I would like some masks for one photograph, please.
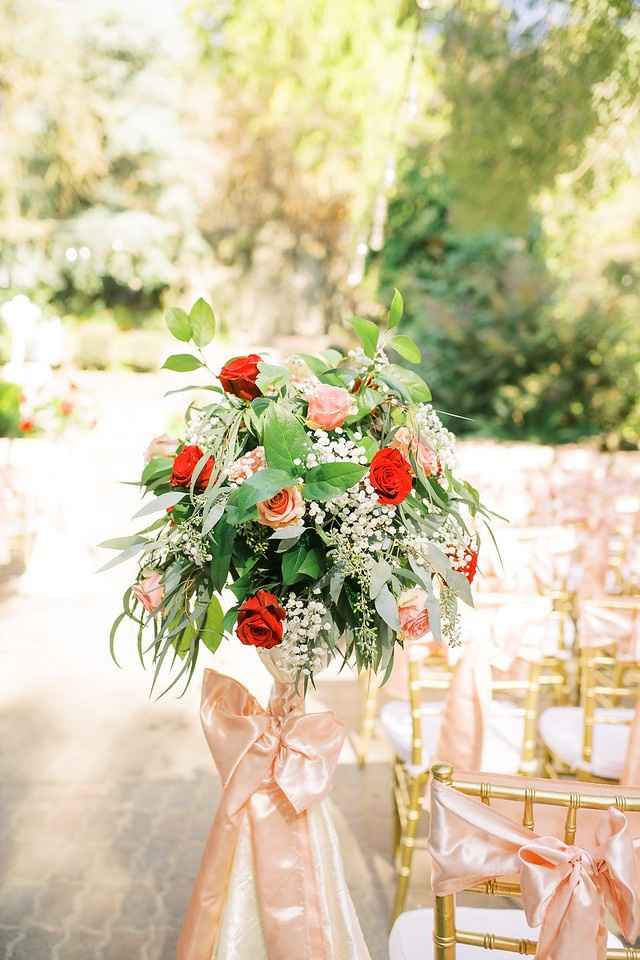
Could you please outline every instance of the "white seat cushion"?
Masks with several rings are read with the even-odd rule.
[[[629,726],[634,715],[634,710],[626,708],[596,709],[593,731],[593,741],[592,760],[590,764],[585,764],[582,759],[583,733],[583,712],[581,707],[553,707],[544,711],[539,720],[539,729],[542,740],[552,753],[573,770],[584,770],[602,778],[620,779],[623,772],[630,732]],[[615,717],[619,722],[614,724],[597,722],[603,715]]]
[[[394,924],[389,941],[389,960],[426,960],[433,956],[432,937],[433,933],[434,913],[431,908],[404,912]],[[522,911],[518,909],[500,909],[457,907],[455,914],[457,927],[468,932],[493,933],[497,935],[518,939],[538,940],[539,930],[529,927]],[[487,950],[476,947],[457,944],[455,954],[457,960],[503,960],[516,955],[497,950]],[[607,946],[614,947],[623,946],[616,936],[609,933]]]
[[[517,706],[507,700],[493,700],[483,750],[482,769],[497,773],[517,773],[520,764],[523,736],[523,717],[516,715]],[[405,762],[409,762],[411,749],[412,733],[410,709],[407,701],[393,701],[384,705],[380,714],[380,720],[396,754]],[[440,717],[437,713],[422,716],[423,765],[428,767],[436,745],[439,733]],[[442,709],[443,703],[433,703],[434,709]]]
[[[390,701],[383,706],[380,715],[380,721],[396,755],[404,761],[409,762],[411,750],[412,736],[412,729],[410,709],[409,704],[405,701]],[[423,764],[428,765],[438,737],[440,718],[438,714],[422,716]],[[434,709],[442,708],[442,704],[433,703]]]

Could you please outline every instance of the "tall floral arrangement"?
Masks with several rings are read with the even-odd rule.
[[[103,544],[120,552],[107,567],[137,555],[139,568],[111,632],[112,654],[118,625],[127,617],[137,623],[139,656],[151,656],[156,680],[167,661],[175,668],[172,684],[192,677],[201,643],[213,652],[234,631],[241,643],[270,650],[306,684],[332,657],[389,675],[396,645],[431,632],[436,642],[459,642],[458,601],[470,603],[479,550],[478,521],[489,516],[475,489],[456,475],[455,440],[432,406],[430,389],[418,374],[392,357],[418,364],[421,353],[411,340],[395,331],[404,309],[400,293],[395,292],[383,327],[363,317],[350,321],[360,345],[346,354],[330,348],[317,355],[298,354],[277,363],[253,353],[231,359],[203,388],[210,400],[189,406],[182,438],[158,437],[149,448],[139,485],[146,500],[136,517],[160,516],[135,535]],[[189,314],[176,308],[167,313],[171,333],[193,349],[167,358],[167,369],[185,372],[207,367],[203,350],[215,336],[215,316],[209,304],[199,299]]]

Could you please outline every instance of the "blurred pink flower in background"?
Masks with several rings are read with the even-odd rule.
[[[147,448],[145,455],[145,462],[148,463],[151,459],[162,457],[171,458],[175,456],[178,446],[178,441],[165,433],[153,439]]]

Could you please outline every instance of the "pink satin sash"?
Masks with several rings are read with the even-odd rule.
[[[476,770],[482,768],[482,756],[486,722],[491,698],[491,666],[483,644],[469,643],[456,667],[443,709],[434,758],[451,763],[457,770]]]
[[[432,859],[432,884],[436,897],[456,893],[474,884],[496,877],[518,878],[521,885],[523,905],[529,925],[541,927],[537,953],[538,960],[605,960],[607,939],[606,910],[610,911],[628,941],[633,942],[640,932],[640,867],[637,850],[640,841],[633,841],[625,814],[611,806],[598,823],[594,847],[587,849],[567,844],[553,837],[541,837],[520,826],[478,801],[434,780],[431,786],[431,822],[429,846]]]
[[[207,843],[178,944],[176,960],[212,960],[219,934],[239,832],[245,817],[249,819],[261,921],[269,960],[334,960],[324,924],[312,852],[306,810],[327,795],[346,733],[331,712],[305,715],[302,698],[291,691],[291,685],[277,685],[266,712],[240,683],[209,669],[204,675],[201,710],[202,727],[223,783],[223,795]]]

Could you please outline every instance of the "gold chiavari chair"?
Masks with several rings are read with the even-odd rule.
[[[581,683],[580,706],[553,706],[541,713],[539,724],[540,735],[544,748],[544,772],[546,776],[574,775],[579,779],[597,782],[619,782],[624,768],[631,724],[640,687],[640,660],[623,660],[598,648],[587,648],[582,652],[580,660]]]
[[[433,695],[447,692],[453,676],[448,668],[436,670],[426,655],[421,658],[415,651],[409,662],[409,703],[387,704],[381,713],[381,721],[392,743],[395,754],[393,773],[394,833],[396,856],[396,891],[393,910],[394,919],[401,913],[405,906],[411,879],[414,850],[426,846],[426,836],[419,838],[419,826],[424,811],[425,791],[429,776],[429,765],[437,742],[442,702],[433,703]],[[531,775],[537,770],[537,737],[538,705],[541,689],[561,687],[567,682],[564,674],[556,669],[556,661],[550,658],[524,665],[526,675],[519,679],[492,680],[491,691],[493,696],[483,752],[485,766],[495,767],[498,772]]]
[[[574,789],[566,790],[562,781],[536,781],[479,774],[471,774],[456,778],[451,764],[439,763],[431,768],[432,782],[446,786],[489,807],[498,806],[498,814],[522,826],[518,831],[524,845],[528,831],[535,837],[557,837],[569,845],[585,842],[583,838],[589,836],[588,846],[597,843],[597,825],[593,814],[614,808],[628,818],[631,835],[637,837],[640,831],[640,790],[629,788],[623,795],[610,787],[593,787],[591,792],[576,789],[579,784],[566,784]],[[434,960],[471,960],[478,955],[474,948],[483,948],[483,957],[498,959],[503,953],[531,956],[537,955],[539,932],[529,926],[520,909],[510,908],[457,907],[455,892],[441,896],[435,895],[435,907],[403,913],[395,924],[390,937],[390,960],[422,960],[429,955],[424,944],[432,939]],[[516,898],[521,896],[520,880],[513,876],[492,876],[468,887],[464,879],[471,873],[481,874],[476,859],[480,854],[474,844],[474,815],[464,808],[465,833],[473,850],[462,874],[453,882],[453,875],[448,868],[447,887],[462,892]],[[640,960],[640,948],[624,947],[616,935],[608,931],[606,947],[606,960]],[[486,832],[483,836],[493,864],[500,861]],[[478,831],[488,830],[485,815],[478,814]],[[459,924],[486,927],[481,931],[460,929]],[[432,838],[432,853],[438,854],[438,845]],[[497,827],[501,838],[504,829]],[[522,808],[520,817],[516,805]]]

